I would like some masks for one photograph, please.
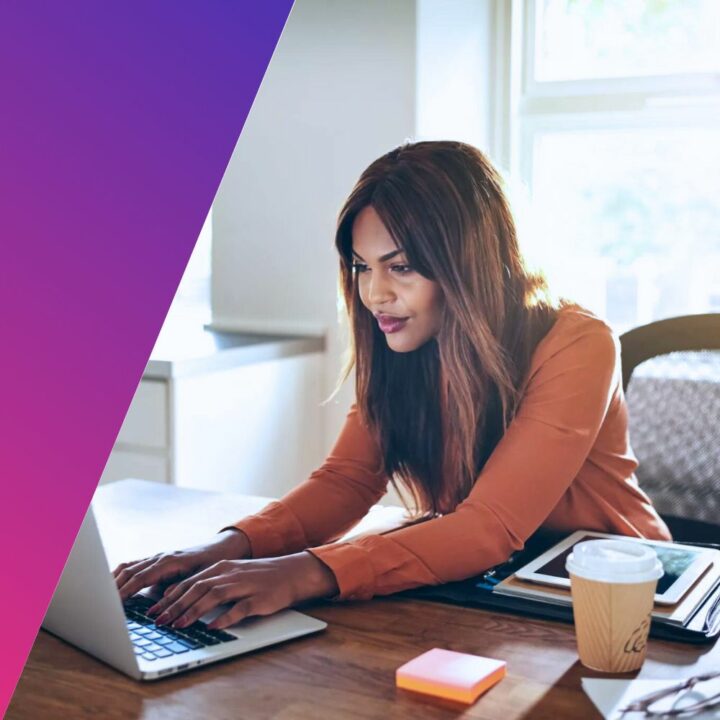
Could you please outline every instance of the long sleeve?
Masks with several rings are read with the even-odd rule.
[[[272,503],[258,514],[239,521],[233,526],[244,532],[250,541],[252,556],[256,558],[275,556],[296,552],[334,540],[354,526],[385,493],[388,479],[382,468],[382,459],[378,448],[354,405],[350,411],[336,443],[323,465],[306,480],[278,501]]]
[[[518,412],[478,477],[468,497],[452,513],[384,535],[369,536],[356,541],[314,548],[310,551],[334,572],[343,599],[363,599],[428,584],[436,584],[467,578],[506,560],[546,520],[569,490],[589,456],[611,404],[623,401],[619,377],[619,348],[607,325],[587,314],[566,312],[536,349]],[[622,503],[646,504],[650,513],[655,513],[634,482],[631,465],[623,478],[602,477],[608,507]],[[597,527],[609,526],[591,500],[585,503],[583,520],[596,514]],[[624,484],[630,489],[616,492],[615,485]],[[622,514],[622,506],[611,510]]]

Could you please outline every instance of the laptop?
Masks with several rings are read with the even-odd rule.
[[[326,623],[292,610],[285,610],[268,617],[250,618],[222,631],[208,629],[207,624],[224,611],[225,607],[217,608],[189,627],[181,630],[158,626],[144,612],[155,602],[148,594],[140,593],[123,604],[109,568],[91,505],[84,519],[42,625],[44,629],[137,680],[153,680],[322,630],[327,627]]]

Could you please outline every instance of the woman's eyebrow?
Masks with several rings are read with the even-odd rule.
[[[378,259],[379,262],[384,262],[405,251],[401,248],[400,248],[381,256]],[[360,255],[353,250],[352,253],[354,257],[363,262],[366,262]]]

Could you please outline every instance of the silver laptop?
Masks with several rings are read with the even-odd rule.
[[[43,623],[43,628],[135,679],[152,680],[322,630],[328,624],[297,612],[286,610],[265,618],[251,618],[223,631],[213,631],[204,626],[225,609],[219,608],[201,618],[201,622],[183,630],[157,627],[143,612],[155,601],[144,595],[136,596],[124,608],[109,568],[91,506],[86,515]]]

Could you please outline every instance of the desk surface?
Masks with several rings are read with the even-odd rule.
[[[247,719],[314,720],[321,718],[485,718],[489,720],[521,718],[595,718],[600,716],[581,689],[581,677],[602,677],[578,663],[573,629],[570,625],[414,600],[388,598],[359,603],[315,603],[303,611],[330,624],[326,631],[153,683],[137,683],[41,630],[6,716],[10,720],[110,718],[140,718],[144,720]],[[139,547],[152,549],[167,544],[157,529],[176,518],[168,532],[183,534],[176,519],[193,510],[194,523],[183,535],[194,542],[200,522],[206,532],[262,505],[265,499],[221,496],[128,481],[102,487],[96,496],[95,507],[108,554],[114,559],[129,559]],[[445,701],[428,699],[394,688],[394,670],[404,662],[435,646],[503,659],[508,662],[508,676],[470,708]],[[648,658],[639,676],[646,679],[684,677],[720,666],[720,645],[694,646],[650,640]],[[147,526],[149,514],[155,515],[150,536],[138,531]],[[162,520],[157,520],[157,504],[167,508]],[[233,518],[225,515],[232,506]]]

